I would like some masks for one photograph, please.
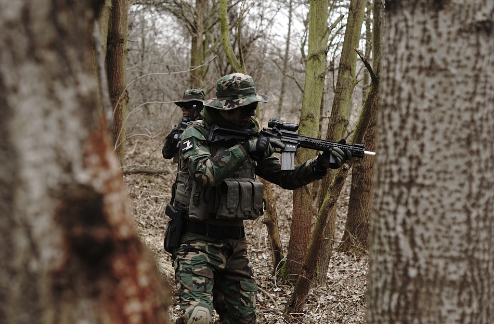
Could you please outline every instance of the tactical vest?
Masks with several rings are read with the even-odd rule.
[[[256,181],[255,172],[256,162],[248,158],[240,168],[232,177],[227,178],[219,183],[215,186],[207,187],[200,187],[186,169],[182,171],[179,167],[175,189],[175,205],[188,211],[188,218],[195,221],[203,221],[210,217],[222,220],[229,220],[233,219],[240,220],[255,219],[264,213],[263,198],[263,183]],[[209,145],[210,152],[212,156],[223,152],[228,148],[219,144]],[[206,130],[201,126],[196,128],[207,138]]]

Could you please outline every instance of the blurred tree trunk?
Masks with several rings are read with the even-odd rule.
[[[350,253],[357,252],[361,252],[366,253],[368,246],[369,218],[370,214],[373,188],[374,168],[373,170],[374,158],[369,156],[363,159],[359,159],[355,161],[352,169],[352,179],[347,218],[344,232],[341,244],[338,246],[338,250]],[[381,1],[374,1],[373,8],[373,33],[372,38],[373,70],[378,81],[380,77],[381,50],[384,27],[384,9]],[[372,116],[363,143],[368,151],[375,151],[375,136],[376,130],[377,108]]]
[[[326,139],[332,141],[337,141],[345,137],[346,129],[348,125],[351,106],[352,93],[357,82],[356,77],[356,61],[357,55],[354,49],[358,47],[361,36],[361,29],[367,0],[351,0],[349,10],[343,46],[339,68],[337,82]],[[326,276],[333,247],[336,218],[336,209],[327,221],[324,237],[324,241],[318,263],[319,274],[318,284],[324,284],[326,280]],[[321,185],[318,191],[317,199],[320,211],[319,214],[324,214],[330,211],[323,209],[323,202],[326,196],[331,194],[328,190],[333,179],[335,172],[330,169],[328,173],[321,181]]]
[[[140,241],[134,229],[131,210],[127,202],[121,173],[108,134],[99,124],[97,84],[93,74],[92,45],[89,36],[102,1],[56,1],[33,0],[24,2],[4,2],[0,14],[2,59],[0,63],[0,180],[0,282],[0,323],[168,323],[169,289],[165,290],[152,258]]]
[[[113,110],[113,140],[115,147],[115,151],[121,166],[124,165],[126,132],[125,120],[127,116],[129,97],[126,88],[126,66],[127,44],[128,16],[129,4],[128,0],[112,0],[112,6],[109,19],[107,41],[106,64],[109,92]]]
[[[318,0],[310,2],[309,15],[309,30],[308,59],[306,67],[306,73],[299,132],[303,136],[318,137],[320,111],[326,71],[327,55],[327,45],[330,29],[328,25],[329,0]],[[302,264],[307,252],[312,224],[312,204],[313,200],[311,184],[293,191],[293,213],[286,266],[283,272],[283,277],[290,280],[295,280],[300,273]],[[296,164],[300,164],[315,157],[316,151],[305,149],[297,149]]]
[[[378,141],[376,161],[376,181],[371,220],[367,323],[415,323],[484,324],[493,323],[494,257],[494,149],[492,140],[494,136],[494,36],[494,1],[471,0],[450,2],[408,1],[386,3],[386,30],[383,60],[381,108],[378,115]]]

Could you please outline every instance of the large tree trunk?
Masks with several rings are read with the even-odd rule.
[[[326,139],[332,141],[337,141],[344,138],[349,119],[351,107],[351,101],[353,90],[357,82],[356,77],[356,63],[357,55],[354,49],[357,48],[361,37],[361,29],[367,0],[352,0],[350,4],[344,41],[338,73],[338,78]],[[334,209],[327,223],[324,235],[325,239],[322,248],[318,264],[319,274],[318,284],[324,284],[326,280],[329,263],[333,248],[336,217],[336,210]],[[329,213],[329,210],[325,210],[323,203],[324,199],[331,194],[328,190],[333,179],[334,174],[333,170],[322,180],[319,188],[317,201],[320,209],[319,215]]]
[[[370,263],[368,289],[368,323],[421,323],[482,324],[493,323],[494,255],[494,159],[494,55],[494,0],[449,1],[419,1],[386,2],[387,28],[385,39],[386,53],[383,57],[381,110],[378,115],[376,170],[376,181],[371,221],[370,244]]]
[[[133,227],[133,221],[117,160],[112,149],[111,141],[99,123],[97,83],[93,75],[90,35],[101,1],[54,1],[33,0],[4,2],[0,11],[0,44],[1,48],[0,73],[0,216],[0,323],[168,323],[167,307],[169,291],[164,291],[153,260],[141,243]]]
[[[318,0],[310,2],[309,17],[309,30],[308,59],[306,69],[306,73],[299,132],[303,136],[318,137],[320,109],[326,72],[327,52],[327,44],[329,35],[328,16],[328,10],[329,0]],[[296,280],[301,271],[301,267],[306,255],[309,242],[313,216],[312,209],[312,185],[308,185],[294,191],[293,196],[293,213],[286,267],[284,277],[290,280]],[[304,149],[298,149],[296,157],[296,164],[300,164],[314,157],[316,153],[312,150]]]
[[[125,121],[127,114],[129,98],[126,88],[126,65],[128,18],[129,0],[112,0],[112,5],[108,29],[107,42],[106,64],[110,97],[113,109],[113,139],[115,146],[115,150],[121,166],[124,165],[125,150],[126,130]]]
[[[368,245],[369,219],[370,215],[373,189],[374,167],[374,158],[367,157],[364,159],[360,159],[355,162],[352,169],[352,179],[348,211],[342,242],[338,247],[338,251],[367,253]],[[380,77],[380,68],[382,52],[381,47],[384,28],[384,9],[380,1],[374,1],[373,8],[373,29],[372,42],[373,64],[373,70],[377,79]],[[363,142],[367,150],[371,151],[375,151],[375,136],[376,130],[377,108],[373,115],[370,122]]]

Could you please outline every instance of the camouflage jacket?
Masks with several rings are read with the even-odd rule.
[[[207,142],[208,131],[199,123],[194,123],[182,133],[180,148],[180,172],[185,172],[191,175],[196,182],[201,186],[215,186],[238,171],[247,159],[251,159],[240,142],[231,146],[219,154],[213,155],[212,150]],[[315,159],[310,160],[298,166],[294,170],[286,171],[282,171],[279,159],[274,155],[257,163],[255,167],[255,174],[270,182],[276,184],[285,189],[293,190],[308,184],[323,177],[325,172],[323,174],[314,172],[312,166],[314,163]]]

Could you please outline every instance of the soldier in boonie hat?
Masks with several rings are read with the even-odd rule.
[[[268,96],[257,94],[252,77],[241,73],[234,73],[222,77],[217,81],[216,90],[216,97],[205,102],[204,105],[213,108],[223,110],[229,110],[248,105],[252,103],[263,102],[268,102]]]
[[[192,121],[199,117],[202,110],[205,97],[205,94],[203,90],[195,89],[189,89],[184,92],[182,99],[173,102],[177,105],[182,108],[183,116],[188,117]]]
[[[180,121],[176,124],[175,124],[170,133],[166,136],[166,140],[162,150],[162,154],[165,159],[174,158],[174,162],[178,162],[178,142],[183,131],[187,127],[189,122],[202,118],[200,114],[203,108],[203,104],[205,97],[204,91],[199,89],[189,89],[184,92],[182,99],[173,102],[182,109],[182,116]]]

